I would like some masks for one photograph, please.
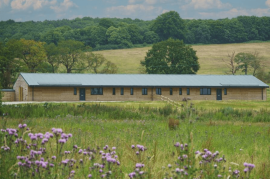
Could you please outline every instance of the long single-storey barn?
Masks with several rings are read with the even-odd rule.
[[[59,74],[21,73],[14,85],[15,97],[13,98],[17,101],[104,101],[118,101],[161,100],[161,95],[176,101],[181,101],[184,97],[189,98],[192,100],[266,100],[267,97],[266,90],[269,86],[256,78],[256,77],[248,75],[173,75],[159,74],[155,75],[149,74]]]

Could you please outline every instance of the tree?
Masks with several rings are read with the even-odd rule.
[[[83,43],[78,41],[70,40],[65,40],[67,41],[63,41],[59,42],[58,46],[59,56],[59,62],[65,66],[67,74],[68,73],[73,73],[71,72],[75,70],[79,71],[83,68],[85,64],[81,58],[82,54],[82,51],[85,47]]]
[[[235,57],[235,61],[238,65],[238,68],[243,70],[241,71],[246,73],[244,74],[247,75],[248,67],[250,66],[251,62],[255,61],[255,57],[254,55],[249,53],[245,53],[241,52],[242,53],[238,53]]]
[[[144,42],[148,44],[151,44],[156,43],[160,40],[158,34],[156,34],[156,33],[152,31],[149,31],[145,33],[144,36]]]
[[[120,45],[124,47],[131,47],[132,45],[130,38],[131,38],[126,28],[125,27],[121,27],[115,28],[116,27],[111,27],[107,30],[106,35],[108,38],[108,42],[112,44],[119,45]]]
[[[112,26],[116,27],[115,26],[115,25],[110,19],[106,18],[102,18],[101,20],[100,18],[99,25],[99,26],[104,27],[106,29],[107,29]]]
[[[47,61],[51,66],[51,70],[49,70],[53,72],[51,73],[55,73],[57,68],[58,68],[59,64],[59,53],[58,49],[54,43],[52,43],[48,45],[47,43],[45,46],[44,45],[46,53],[47,57]]]
[[[46,60],[46,53],[44,47],[45,42],[37,42],[33,40],[28,40],[22,39],[20,40],[21,46],[20,50],[20,55],[31,73],[36,73],[36,69],[42,62]]]
[[[150,29],[158,34],[162,41],[163,40],[167,40],[168,38],[179,39],[185,39],[185,34],[186,29],[184,20],[182,19],[178,13],[174,11],[170,11],[170,12],[165,13],[157,17],[154,22],[151,26]]]
[[[141,61],[141,65],[145,66],[147,74],[194,74],[198,71],[200,67],[196,53],[190,46],[185,45],[183,41],[177,40],[169,39],[166,41],[164,41],[154,44],[152,48],[148,51],[144,61]]]
[[[222,59],[226,64],[227,65],[229,69],[229,74],[230,72],[233,76],[239,69],[239,68],[236,63],[235,60],[235,51],[234,51],[230,54],[228,54],[229,59],[227,60]],[[227,75],[227,72],[226,73]]]
[[[0,44],[0,85],[4,88],[10,88],[16,79],[18,73],[22,71],[26,71],[25,64],[19,58],[21,57],[20,50],[22,46],[20,42],[20,41],[12,39],[13,40],[9,40],[5,45],[1,43]]]
[[[255,51],[253,54],[254,56],[254,60],[251,61],[250,65],[252,69],[253,72],[253,76],[256,76],[257,75],[257,71],[260,70],[260,69],[262,65],[262,61],[260,57],[259,58],[259,53]]]
[[[113,63],[107,60],[103,55],[99,54],[87,53],[89,54],[86,54],[85,58],[87,62],[87,68],[91,71],[97,74],[100,73],[105,74],[113,74],[117,73],[117,66]]]

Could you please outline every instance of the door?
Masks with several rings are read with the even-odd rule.
[[[222,89],[217,89],[217,100],[222,100]]]
[[[85,101],[85,89],[84,88],[80,88],[80,99],[81,101]]]

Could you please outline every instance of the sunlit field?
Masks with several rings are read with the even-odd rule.
[[[269,50],[270,46],[270,42],[262,42],[260,43],[250,43],[228,44],[206,45],[192,45],[192,48],[197,51],[197,55],[199,58],[199,62],[201,67],[197,74],[219,74],[223,75],[228,71],[227,67],[225,63],[222,59],[226,60],[228,55],[235,51],[236,54],[240,52],[246,52],[252,53],[256,51],[260,54],[258,55],[261,56],[265,66],[270,68],[270,52]],[[103,54],[106,58],[114,63],[118,66],[118,73],[127,74],[133,74],[140,73],[140,61],[143,60],[147,52],[152,47],[146,47],[142,48],[138,48],[115,50],[111,50],[97,51],[93,53]],[[238,74],[243,74],[242,72],[238,72]]]

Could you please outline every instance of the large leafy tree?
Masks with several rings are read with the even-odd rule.
[[[55,73],[59,65],[59,52],[57,46],[53,43],[49,44],[47,44],[44,46],[45,48],[47,58],[47,62],[50,64],[51,68],[52,69],[47,71],[51,71],[53,73]]]
[[[238,68],[243,70],[241,71],[246,73],[244,74],[247,75],[248,69],[250,65],[254,62],[256,58],[253,54],[249,53],[245,53],[241,52],[242,53],[238,53],[235,57],[235,60],[238,65]]]
[[[16,40],[12,39],[14,40],[9,40],[6,44],[0,43],[0,85],[4,88],[10,88],[14,82],[16,78],[18,73],[25,70],[25,66],[24,63],[17,57],[21,57],[20,51],[21,47],[21,45],[20,41]]]
[[[164,41],[154,44],[152,48],[148,51],[144,61],[141,61],[141,65],[145,66],[146,70],[147,73],[152,74],[194,74],[198,71],[200,67],[196,53],[190,46],[185,45],[183,41],[171,39],[166,40],[168,41]]]
[[[32,73],[36,73],[37,69],[37,68],[40,64],[46,60],[46,52],[44,48],[44,42],[37,42],[33,40],[29,40],[21,39],[20,41],[21,45],[20,52],[20,56],[23,60],[27,66],[29,71]]]
[[[107,74],[113,74],[117,73],[117,66],[113,63],[110,61],[109,61],[102,55],[100,54],[88,53],[84,55],[84,58],[87,63],[87,65],[85,67],[92,72],[98,74],[98,73]]]
[[[83,43],[78,41],[70,40],[65,40],[67,41],[63,41],[59,42],[58,47],[59,58],[59,62],[65,66],[67,74],[68,73],[72,73],[72,71],[80,71],[85,64],[84,64],[83,60],[81,60],[82,55],[82,51],[85,47]]]
[[[168,38],[179,39],[185,39],[185,34],[186,28],[184,20],[182,19],[178,13],[174,11],[170,11],[170,12],[165,13],[157,17],[154,22],[151,26],[151,30],[157,33],[161,39],[162,40],[167,40]]]

